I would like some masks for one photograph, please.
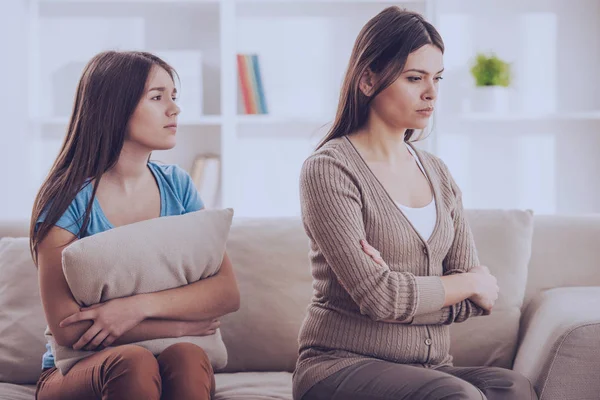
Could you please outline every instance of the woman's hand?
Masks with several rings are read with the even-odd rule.
[[[363,239],[360,243],[364,252],[372,258],[374,262],[381,266],[386,267],[388,267],[384,260],[382,258],[380,252],[371,246],[367,241]]]
[[[90,351],[108,347],[119,337],[143,321],[145,317],[139,306],[135,302],[134,297],[114,299],[107,302],[93,305],[85,308],[81,308],[80,311],[66,318],[60,322],[60,327],[64,327],[85,320],[92,320],[93,324],[80,338],[73,346],[73,349],[78,350],[82,349]]]
[[[497,299],[498,299],[499,287],[497,283],[497,279],[492,275],[486,266],[478,266],[473,268],[468,272],[472,277],[474,281],[474,290],[475,294],[469,298],[471,300],[489,313],[490,313]]]
[[[221,323],[217,318],[212,320],[186,321],[181,321],[182,325],[182,336],[207,336],[215,334]]]

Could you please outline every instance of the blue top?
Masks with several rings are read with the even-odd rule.
[[[161,165],[149,161],[148,165],[155,178],[159,188],[161,205],[160,216],[168,216],[179,215],[200,210],[204,207],[203,203],[188,173],[176,165]],[[90,236],[114,228],[103,212],[97,199],[94,198],[87,228],[82,234],[78,235],[82,224],[86,208],[91,198],[92,190],[92,185],[85,184],[64,213],[54,225],[67,230],[79,238]],[[42,368],[51,368],[55,366],[49,343],[45,346],[47,350],[43,357]],[[44,214],[36,222],[43,222]]]

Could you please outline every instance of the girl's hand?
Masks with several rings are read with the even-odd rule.
[[[144,320],[144,316],[139,307],[135,305],[134,297],[114,299],[104,303],[97,304],[84,308],[61,321],[60,327],[64,327],[82,321],[89,320],[93,321],[93,325],[87,330],[73,346],[73,349],[78,350],[82,349],[90,351],[97,350],[108,347],[118,338]]]
[[[384,260],[382,258],[380,252],[371,246],[367,241],[363,239],[360,242],[362,246],[363,251],[373,259],[373,261],[379,265],[387,268],[388,267]]]

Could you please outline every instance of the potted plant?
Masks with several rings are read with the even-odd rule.
[[[479,112],[498,113],[503,113],[509,110],[508,88],[511,82],[511,74],[510,65],[498,57],[493,53],[489,55],[478,53],[470,71],[475,80],[475,94],[472,106],[473,111]]]

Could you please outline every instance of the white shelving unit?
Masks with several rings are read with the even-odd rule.
[[[67,125],[76,84],[84,65],[94,54],[106,49],[146,50],[160,55],[163,51],[197,52],[202,58],[202,113],[182,107],[178,144],[175,149],[152,155],[162,161],[176,163],[189,170],[195,155],[204,152],[219,153],[221,158],[220,207],[234,207],[238,216],[276,216],[299,215],[298,176],[302,163],[325,133],[334,116],[341,82],[356,35],[367,20],[387,6],[396,5],[421,12],[430,19],[435,18],[432,0],[144,0],[32,0],[30,8],[30,126],[36,143],[32,157],[37,180],[41,180],[56,155]],[[243,115],[239,105],[236,53],[259,53],[266,96],[270,113],[266,115]],[[186,91],[186,79],[181,78],[181,93]]]
[[[596,0],[578,0],[577,6],[561,0],[501,1],[449,0],[30,0],[29,35],[29,125],[34,141],[31,163],[34,179],[41,181],[58,149],[66,127],[75,85],[84,63],[96,53],[107,48],[140,49],[160,53],[166,50],[201,54],[202,110],[183,108],[177,148],[153,155],[161,161],[175,163],[189,170],[196,155],[205,152],[221,154],[220,207],[234,207],[238,216],[286,216],[299,214],[298,175],[303,161],[313,150],[334,117],[340,85],[353,42],[366,21],[387,6],[396,5],[421,12],[438,28],[446,45],[444,82],[433,123],[433,134],[421,145],[445,159],[463,190],[466,208],[532,208],[537,212],[600,212],[600,183],[595,176],[600,166],[600,95],[600,77],[594,69],[600,61],[600,51],[593,38],[600,37],[600,3]],[[473,86],[468,64],[477,51],[491,51],[514,63],[515,79],[510,114],[471,114],[464,105]],[[241,115],[236,60],[236,53],[258,53],[270,115]],[[182,77],[182,94],[189,86],[190,78]]]

